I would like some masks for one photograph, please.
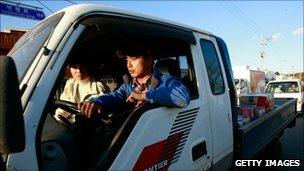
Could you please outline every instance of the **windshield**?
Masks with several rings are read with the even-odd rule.
[[[266,92],[277,93],[299,93],[299,87],[297,82],[278,82],[274,83],[269,83],[267,87]]]
[[[14,46],[12,50],[9,52],[8,56],[11,56],[14,60],[16,65],[18,77],[19,81],[21,81],[25,74],[28,69],[38,53],[56,26],[58,24],[64,13],[58,13],[58,14],[44,20],[37,25],[22,36]]]

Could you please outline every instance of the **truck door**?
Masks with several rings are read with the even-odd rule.
[[[210,119],[210,113],[208,105],[205,84],[201,84],[203,77],[201,73],[201,59],[198,59],[198,55],[196,45],[190,44],[191,55],[187,56],[179,56],[175,58],[179,63],[182,75],[189,75],[187,82],[192,84],[187,84],[192,94],[192,99],[189,105],[184,108],[171,108],[163,107],[150,110],[143,113],[117,157],[110,168],[110,170],[168,170],[206,170],[210,168],[212,159],[212,143]],[[164,73],[167,72],[160,68],[160,71]]]
[[[197,39],[199,52],[203,58],[203,61],[205,68],[202,68],[202,72],[208,75],[204,75],[205,79],[202,83],[206,85],[207,89],[206,93],[211,115],[211,122],[213,145],[213,164],[217,163],[222,159],[230,153],[229,157],[232,157],[233,144],[232,123],[232,116],[230,104],[229,93],[228,86],[224,69],[223,64],[219,57],[220,54],[215,38],[213,37],[201,34],[197,34]]]
[[[22,100],[24,107],[24,114],[26,144],[25,149],[22,153],[10,154],[8,157],[7,168],[18,170],[38,170],[39,155],[37,156],[40,150],[39,137],[40,139],[40,131],[38,127],[42,127],[41,118],[46,117],[42,115],[50,95],[53,87],[64,62],[73,46],[75,42],[83,31],[86,26],[80,25],[76,28],[70,27],[64,28],[68,30],[61,29],[61,32],[54,31],[52,36],[48,37],[49,41],[42,47],[37,47],[39,52],[44,50],[42,49],[49,49],[51,53],[39,53],[38,57],[42,57],[37,62],[32,64],[36,66],[31,66],[32,70],[27,71],[27,75],[32,75],[27,78],[26,88],[22,96]],[[24,49],[20,48],[22,53]],[[50,24],[47,26],[52,28]],[[65,34],[61,38],[62,34]]]

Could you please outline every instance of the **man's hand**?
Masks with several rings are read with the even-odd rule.
[[[89,118],[91,118],[93,114],[97,113],[101,113],[101,106],[97,105],[93,103],[87,102],[83,101],[85,102],[78,103],[78,108],[82,114],[86,115]]]
[[[136,103],[135,108],[140,106],[144,104],[146,101],[146,93],[142,93],[132,92],[128,97],[126,101],[127,102]]]
[[[132,92],[128,97],[126,100],[126,102],[128,102],[135,103],[139,101],[145,101],[146,99],[146,93],[142,93]]]

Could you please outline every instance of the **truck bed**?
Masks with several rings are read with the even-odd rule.
[[[282,131],[286,128],[286,127],[296,116],[296,99],[288,98],[275,98],[274,101],[275,105],[274,109],[270,112],[259,118],[243,126],[238,128],[238,149],[238,158],[243,159],[249,159],[253,157],[271,141],[275,137]]]

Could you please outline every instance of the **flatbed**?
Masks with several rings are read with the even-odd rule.
[[[243,126],[238,128],[239,143],[238,146],[240,147],[239,154],[239,158],[248,159],[252,158],[262,149],[274,138],[279,135],[280,132],[284,131],[288,124],[292,122],[296,117],[297,114],[296,109],[296,104],[297,100],[290,98],[274,98],[274,104],[275,102],[274,108],[271,112],[267,113],[263,116]]]

